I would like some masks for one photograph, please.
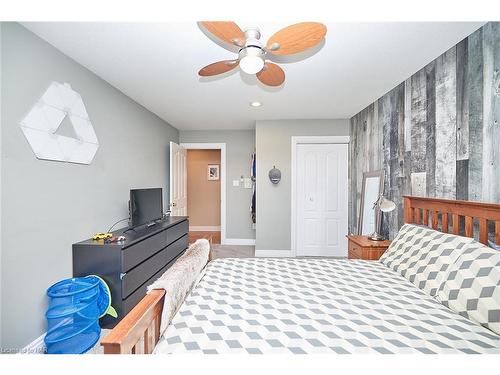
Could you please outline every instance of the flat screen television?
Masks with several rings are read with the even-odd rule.
[[[131,226],[135,227],[146,224],[152,223],[156,220],[163,218],[163,213],[162,188],[149,188],[147,189],[136,189],[130,190],[130,208]]]

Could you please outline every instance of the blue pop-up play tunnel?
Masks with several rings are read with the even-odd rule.
[[[49,299],[49,305],[46,315],[48,330],[44,339],[48,354],[79,354],[84,353],[93,347],[99,339],[101,329],[99,325],[99,318],[107,314],[116,317],[116,312],[111,305],[111,296],[109,288],[103,279],[94,275],[85,277],[65,279],[51,286],[47,291]]]

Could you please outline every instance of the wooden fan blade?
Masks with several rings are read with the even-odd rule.
[[[326,26],[320,23],[312,22],[304,22],[289,26],[280,30],[273,35],[269,40],[266,47],[271,54],[278,55],[287,55],[301,52],[316,45],[325,37],[327,29]],[[279,48],[275,49],[278,44]]]
[[[266,62],[262,70],[256,74],[257,78],[264,84],[268,86],[280,86],[284,82],[285,78],[285,74],[283,70],[279,66],[275,64],[270,62]]]
[[[245,42],[246,38],[243,32],[237,24],[233,22],[225,21],[203,21],[199,23],[207,30],[218,38],[226,42],[231,44],[235,44],[239,46],[243,46]]]
[[[240,64],[238,60],[225,60],[214,63],[213,63],[202,68],[198,73],[201,76],[211,76],[220,74],[224,73],[233,69]]]

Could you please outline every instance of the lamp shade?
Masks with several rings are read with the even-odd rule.
[[[379,209],[383,212],[390,212],[392,211],[396,208],[396,204],[392,201],[382,196],[381,196],[378,202]]]

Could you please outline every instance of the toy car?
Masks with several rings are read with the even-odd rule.
[[[96,233],[92,238],[92,240],[104,240],[112,237],[112,234],[110,233]]]

